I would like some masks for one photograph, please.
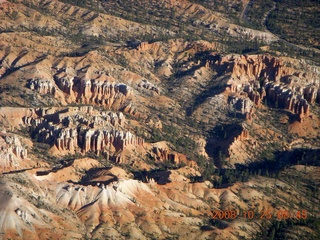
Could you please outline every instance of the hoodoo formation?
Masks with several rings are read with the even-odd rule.
[[[107,1],[45,0],[0,0],[0,239],[248,239],[320,239],[320,98],[319,1],[269,0],[244,1],[192,0],[111,0]]]

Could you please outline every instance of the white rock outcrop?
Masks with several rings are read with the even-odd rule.
[[[26,165],[25,161],[29,161],[27,159],[28,155],[27,154],[27,150],[22,144],[19,138],[15,136],[11,135],[0,134],[0,172],[5,172],[19,169]]]

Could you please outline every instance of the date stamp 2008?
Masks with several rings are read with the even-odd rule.
[[[294,219],[298,220],[303,219],[307,219],[308,217],[308,212],[305,210],[299,210],[291,211],[283,209],[284,210],[278,210],[274,211],[268,210],[262,210],[258,212],[253,210],[248,210],[241,213],[240,213],[235,210],[217,210],[211,211],[212,213],[212,219],[228,220],[232,220],[241,217],[247,219],[262,219],[269,220],[273,219],[282,220]]]

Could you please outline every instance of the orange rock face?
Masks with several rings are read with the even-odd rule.
[[[319,67],[311,65],[318,53],[314,51],[307,60],[279,56],[268,43],[278,41],[279,37],[268,31],[251,29],[235,24],[234,17],[249,20],[247,15],[258,1],[241,0],[212,1],[164,0],[139,1],[135,0],[86,1],[0,0],[0,239],[242,239],[259,238],[263,231],[271,232],[273,219],[263,220],[257,215],[266,209],[275,212],[280,208],[301,209],[301,202],[314,218],[318,212],[316,193],[307,195],[319,185],[319,168],[315,163],[318,158],[320,112]],[[242,55],[226,53],[234,46],[239,53],[244,46],[235,46],[240,38],[245,43],[267,44],[259,51],[274,54]],[[256,219],[246,219],[242,212],[253,209]],[[301,161],[295,164],[293,155],[296,149],[301,150]],[[297,230],[311,235],[312,227],[303,226]],[[290,226],[283,232],[292,234],[295,228]],[[256,163],[269,165],[259,171]],[[303,160],[309,164],[302,167]],[[275,164],[268,164],[273,159]]]
[[[136,136],[127,131],[118,130],[117,128],[123,128],[125,121],[124,115],[120,112],[116,113],[112,112],[93,112],[92,107],[82,107],[78,108],[68,108],[61,110],[57,109],[52,112],[48,110],[38,110],[39,115],[30,116],[23,116],[22,118],[24,123],[29,126],[33,126],[35,132],[38,136],[38,141],[49,142],[54,142],[54,145],[58,151],[70,151],[72,152],[81,150],[85,153],[92,151],[98,154],[110,149],[113,151],[121,151],[128,146],[143,146],[144,142],[144,139]]]
[[[288,110],[300,116],[301,118],[309,115],[310,108],[309,104],[318,103],[320,99],[319,95],[320,91],[319,86],[315,80],[308,83],[305,74],[299,74],[294,72],[294,69],[284,66],[282,61],[273,57],[265,55],[258,55],[256,56],[244,56],[234,59],[230,57],[226,59],[222,58],[219,62],[220,67],[224,67],[226,72],[231,72],[231,75],[228,86],[231,92],[242,98],[248,97],[253,102],[255,106],[259,107],[261,103],[269,103],[271,106]],[[251,112],[247,108],[248,104],[242,104],[241,111],[244,112]],[[213,65],[212,67],[218,69],[219,66]],[[292,74],[298,75],[294,77]],[[245,103],[245,99],[241,101]],[[312,74],[308,77],[312,77]]]
[[[180,154],[175,152],[173,152],[168,149],[164,148],[154,147],[153,150],[152,150],[155,155],[155,157],[156,161],[163,162],[169,162],[172,164],[177,165],[181,165],[181,164],[194,167],[196,166],[196,163],[187,159],[187,158],[184,154]]]
[[[62,91],[70,96],[70,98],[77,102],[96,104],[104,106],[108,108],[114,105],[121,106],[130,95],[131,91],[129,87],[124,84],[117,84],[110,82],[106,81],[92,80],[87,80],[75,78],[62,78],[56,77],[56,82],[58,86]]]

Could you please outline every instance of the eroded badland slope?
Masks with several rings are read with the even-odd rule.
[[[303,4],[287,1],[221,1],[152,0],[144,1],[97,1],[49,0],[11,1],[1,0],[0,8],[0,239],[275,239],[317,239],[320,235],[319,210],[320,188],[320,90],[318,28],[318,1],[307,1]],[[304,18],[298,25],[299,33],[289,29],[296,24],[296,11]],[[308,28],[302,27],[310,21]]]

